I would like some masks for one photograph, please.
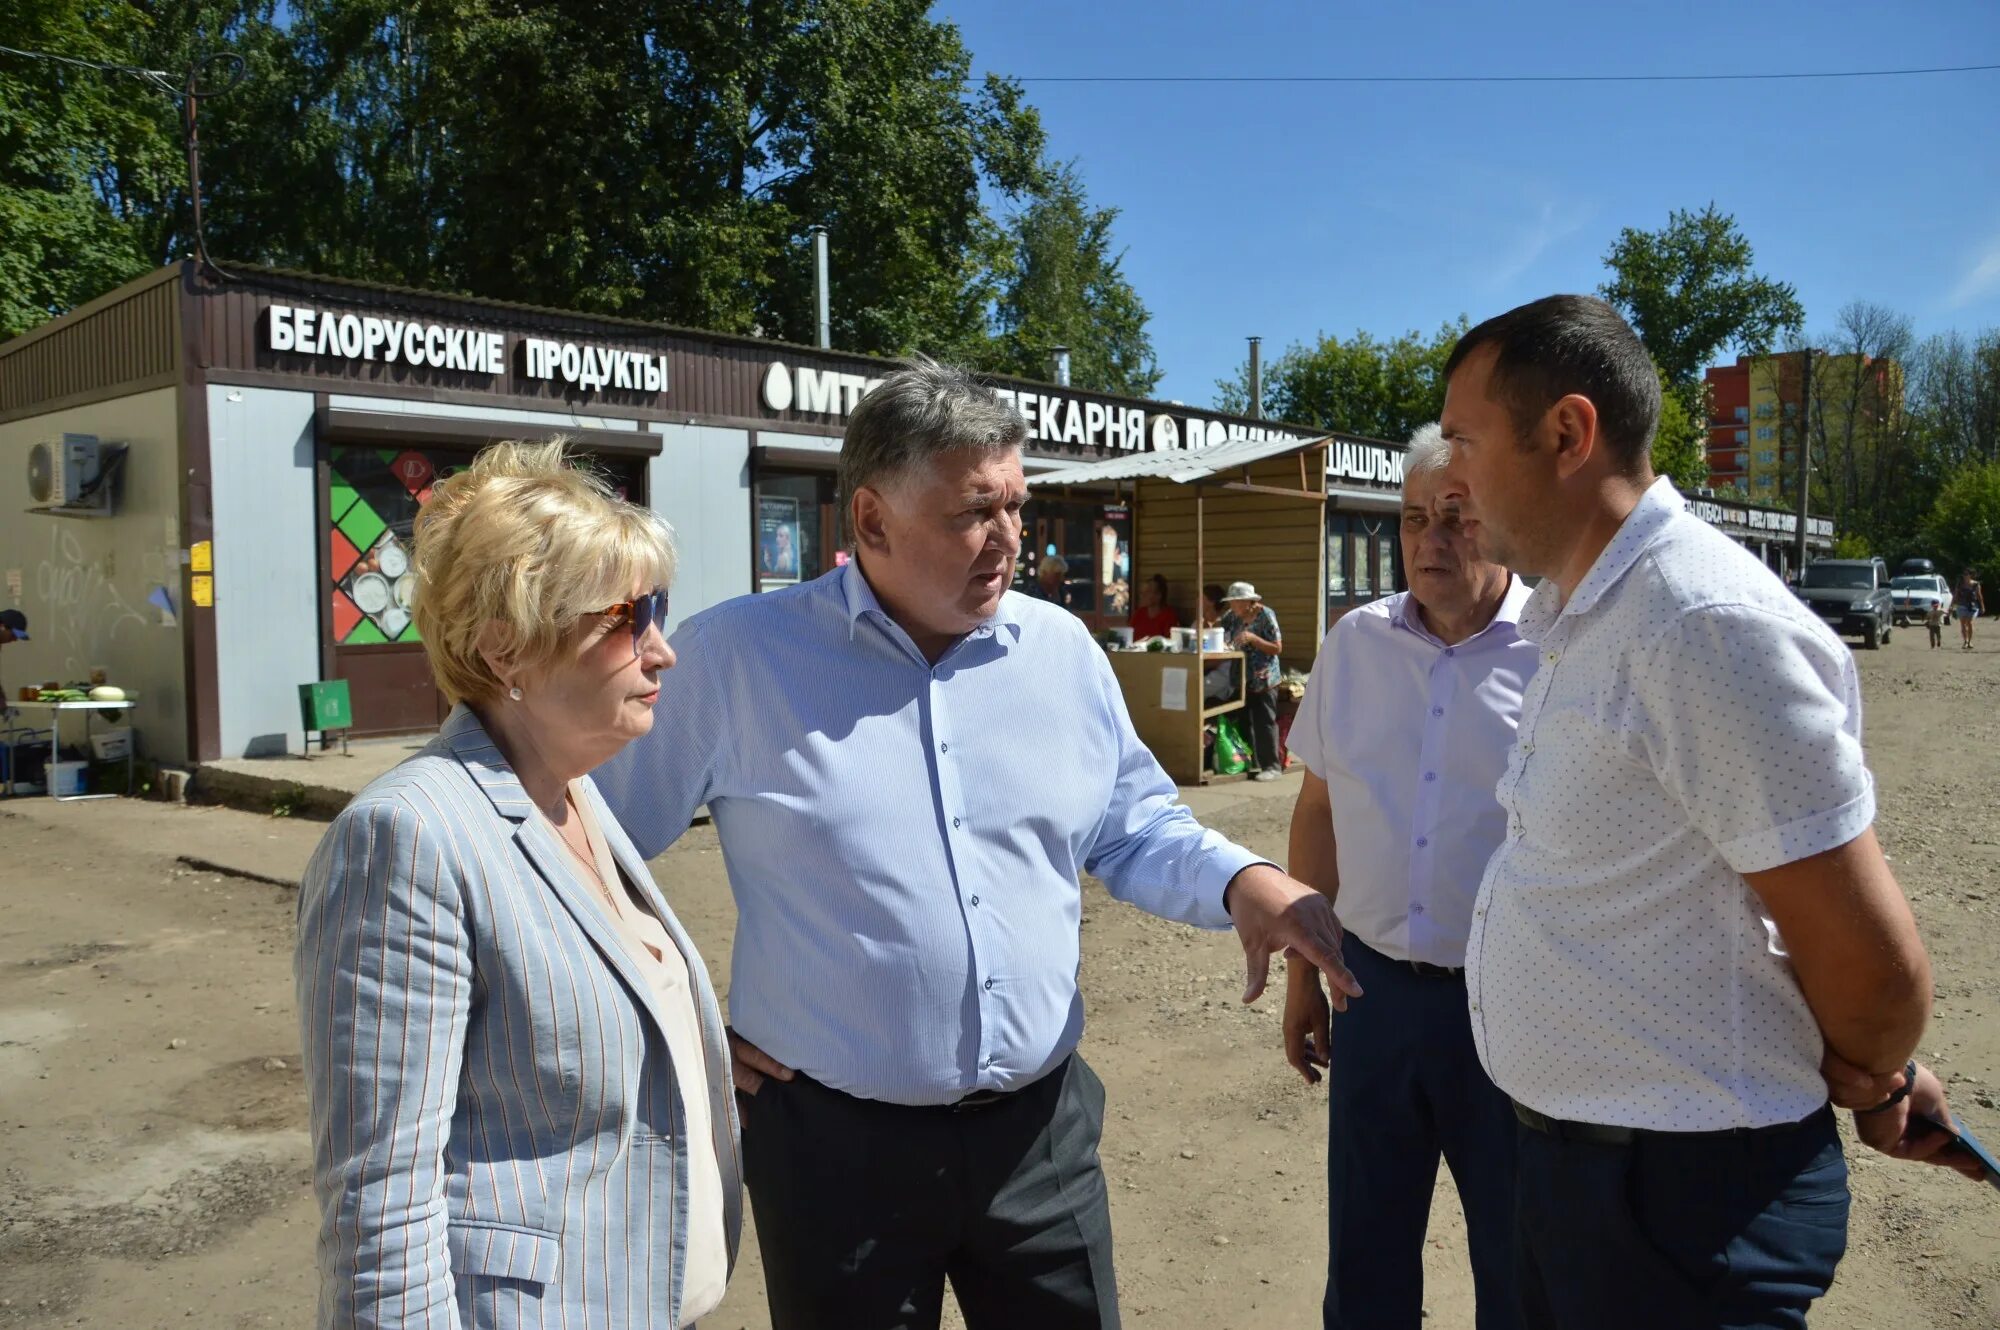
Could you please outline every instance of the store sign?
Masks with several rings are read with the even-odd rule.
[[[605,388],[661,394],[668,390],[668,356],[601,346],[536,338],[521,339],[522,374],[529,379],[560,382],[587,392]]]
[[[1336,441],[1328,447],[1328,477],[1392,486],[1401,486],[1404,476],[1405,452],[1377,445]]]
[[[1797,513],[1720,504],[1712,500],[1698,498],[1687,501],[1690,512],[1713,526],[1732,527],[1760,534],[1795,535],[1797,531]],[[1833,534],[1832,519],[1808,517],[1808,536],[1831,538]]]
[[[803,413],[831,415],[843,418],[881,381],[861,375],[805,366],[790,367],[781,362],[772,362],[762,382],[761,399],[770,410],[779,412],[795,409]]]
[[[427,322],[272,304],[265,319],[265,347],[271,351],[498,376],[506,374],[506,333]],[[533,337],[518,338],[517,359],[520,376],[529,380],[558,383],[587,392],[606,388],[659,395],[669,391],[667,355]]]
[[[268,350],[498,375],[504,372],[504,334],[423,322],[272,304],[264,326]]]
[[[1142,407],[1088,400],[1061,392],[995,387],[996,395],[1024,418],[1031,440],[1051,444],[1069,444],[1102,450],[1133,451],[1168,451],[1209,446],[1236,439],[1284,439],[1303,442],[1299,435],[1190,414],[1149,413]],[[762,380],[761,399],[767,409],[845,418],[881,380],[857,374],[772,361]]]

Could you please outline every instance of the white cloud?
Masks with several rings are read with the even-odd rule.
[[[1534,209],[1535,215],[1521,229],[1511,243],[1497,249],[1493,264],[1483,272],[1485,290],[1496,292],[1509,286],[1533,267],[1553,247],[1580,231],[1589,219],[1590,209],[1564,207],[1557,199],[1542,200]]]
[[[1947,301],[1947,308],[1961,308],[1991,294],[2000,294],[2000,235],[1988,241],[1983,253],[1956,287]]]

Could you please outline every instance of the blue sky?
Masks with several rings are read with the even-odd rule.
[[[2000,72],[1887,79],[1685,84],[1388,86],[1027,84],[1058,157],[1077,159],[1094,202],[1118,207],[1127,273],[1149,305],[1165,396],[1201,405],[1244,358],[1246,334],[1262,335],[1267,357],[1320,332],[1429,330],[1464,311],[1477,319],[1555,290],[1593,290],[1603,279],[1602,257],[1622,226],[1659,227],[1672,209],[1715,203],[1738,218],[1766,274],[1794,283],[1816,331],[1849,299],[1875,300],[1911,315],[1919,333],[2000,326]],[[2000,63],[2000,5],[1991,0],[1873,5],[1841,0],[1771,3],[1361,3],[1355,0],[1200,3],[1172,0],[942,0],[935,13],[961,26],[980,72],[1038,75],[1736,73]]]

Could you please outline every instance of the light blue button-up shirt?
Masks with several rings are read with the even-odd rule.
[[[1323,644],[1291,731],[1290,746],[1329,787],[1340,883],[1336,910],[1348,933],[1392,958],[1452,967],[1463,966],[1474,904],[1487,863],[1506,836],[1506,821],[1495,791],[1515,741],[1526,686],[1537,670],[1537,648],[1519,634],[1518,620],[1531,592],[1516,578],[1491,623],[1455,647],[1432,635],[1408,592],[1375,601],[1343,616]]]
[[[599,790],[647,858],[676,841],[705,802],[716,824],[739,914],[728,999],[733,1028],[781,1062],[852,1095],[904,1104],[945,1104],[977,1089],[1011,1090],[1047,1073],[1076,1047],[1084,1021],[1078,985],[1082,870],[1100,877],[1115,896],[1164,917],[1203,927],[1228,927],[1222,892],[1239,870],[1262,860],[1196,823],[1158,762],[1136,737],[1113,671],[1082,623],[1065,610],[1009,592],[995,617],[930,663],[882,609],[856,562],[805,585],[725,603],[684,622],[671,642],[680,661],[664,674],[653,731],[594,774]]]

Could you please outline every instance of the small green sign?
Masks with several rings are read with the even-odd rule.
[[[347,680],[333,680],[299,685],[299,695],[304,731],[319,732],[350,728],[352,723],[349,687]]]

